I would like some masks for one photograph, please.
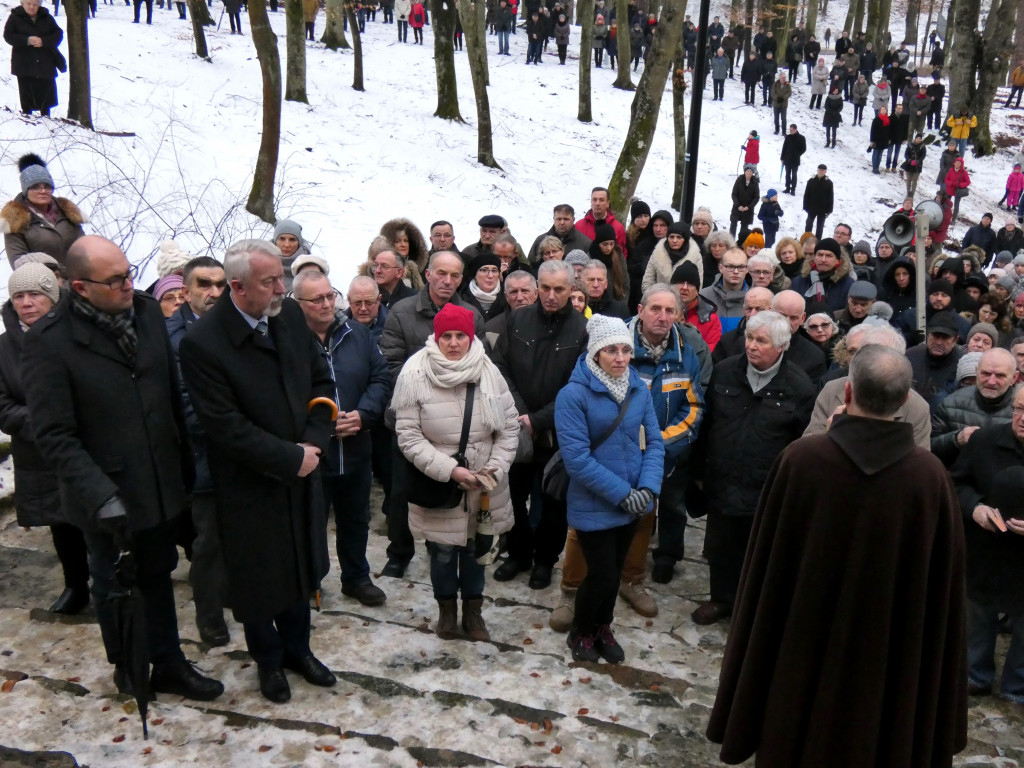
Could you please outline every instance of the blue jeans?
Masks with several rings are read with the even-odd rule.
[[[499,55],[505,54],[509,54],[509,36],[510,34],[508,30],[498,30],[498,51]]]
[[[469,542],[467,546],[460,547],[432,542],[428,541],[426,546],[430,557],[430,571],[431,581],[436,599],[456,597],[460,592],[463,599],[477,598],[483,595],[485,579],[485,568],[476,561],[473,542]]]
[[[892,168],[894,169],[898,167],[899,163],[900,150],[902,147],[903,142],[899,142],[892,144],[888,147],[886,155],[886,162],[887,168]]]
[[[872,150],[872,158],[871,163],[873,172],[877,173],[880,172],[880,164],[882,156],[885,150],[877,147]]]
[[[998,630],[998,610],[968,601],[968,680],[972,685],[991,686],[995,676],[995,647]],[[1010,617],[1012,637],[1005,661],[1000,686],[1000,693],[1018,703],[1024,703],[1024,616]]]
[[[812,72],[816,62],[806,61],[805,64],[807,71],[807,83],[809,86],[812,85]]]
[[[369,504],[372,479],[370,458],[356,459],[346,457],[343,475],[323,475],[325,497],[330,500],[334,510],[336,525],[336,549],[341,571],[341,581],[343,585],[356,586],[370,581],[370,571],[366,555],[370,518]]]
[[[965,154],[968,140],[966,137],[961,139],[954,139],[957,145],[959,153],[961,157],[965,157]]]

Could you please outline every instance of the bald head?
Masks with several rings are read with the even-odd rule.
[[[1002,348],[994,348],[983,353],[978,363],[976,378],[976,385],[979,392],[986,399],[999,399],[1016,384],[1020,375],[1017,369],[1016,360],[1011,352]]]
[[[112,241],[97,235],[86,235],[74,241],[67,251],[66,264],[69,280],[75,280],[88,279],[92,277],[93,260],[107,257],[126,258],[122,250]]]
[[[784,290],[775,295],[772,301],[771,309],[785,316],[789,321],[792,333],[797,333],[806,318],[804,297],[792,290]]]
[[[71,290],[101,311],[116,316],[132,307],[134,292],[134,274],[126,256],[118,245],[100,236],[85,236],[75,241],[68,251],[66,262]]]
[[[851,361],[846,389],[848,405],[847,412],[852,415],[887,420],[892,420],[908,398],[913,376],[911,366],[905,355],[882,345],[870,344],[863,347]]]
[[[754,287],[747,290],[744,296],[743,306],[744,308],[744,315],[747,319],[760,312],[770,310],[774,296],[769,289],[761,287]]]

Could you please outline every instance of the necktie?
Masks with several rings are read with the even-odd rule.
[[[264,320],[259,320],[255,327],[255,331],[262,336],[267,336],[268,330],[268,323]]]

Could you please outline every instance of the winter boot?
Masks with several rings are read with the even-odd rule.
[[[490,641],[490,636],[482,616],[482,597],[463,599],[463,608],[462,627],[471,640],[478,641]]]
[[[439,609],[439,616],[435,630],[435,634],[442,639],[453,639],[459,637],[458,628],[458,617],[457,600],[454,596],[453,597],[437,598]]]
[[[559,632],[565,632],[569,630],[573,621],[575,600],[577,590],[573,589],[561,588],[561,598],[559,604],[552,613],[549,619],[549,625],[552,630]]]
[[[570,631],[567,638],[567,644],[571,651],[573,660],[577,662],[583,662],[594,663],[599,662],[600,656],[595,648],[594,640],[594,636]]]
[[[594,638],[594,647],[597,653],[609,663],[621,663],[625,658],[624,651],[615,639],[608,624],[598,625],[597,633]]]

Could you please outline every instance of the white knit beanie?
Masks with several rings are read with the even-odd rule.
[[[60,297],[59,285],[53,271],[42,263],[27,263],[15,270],[10,276],[8,284],[8,292],[11,297],[19,293],[33,291],[46,295],[55,304],[59,301]]]
[[[598,314],[594,314],[587,323],[587,329],[589,337],[588,344],[588,354],[592,359],[602,349],[609,346],[619,344],[626,344],[633,350],[633,336],[622,319]]]
[[[290,268],[293,276],[297,276],[300,270],[305,266],[314,265],[325,275],[329,275],[330,268],[326,260],[321,257],[309,254],[306,254],[296,257]]]
[[[157,265],[158,277],[162,278],[173,272],[183,268],[192,258],[189,253],[181,249],[175,241],[171,240],[161,243],[158,253],[158,261]]]

